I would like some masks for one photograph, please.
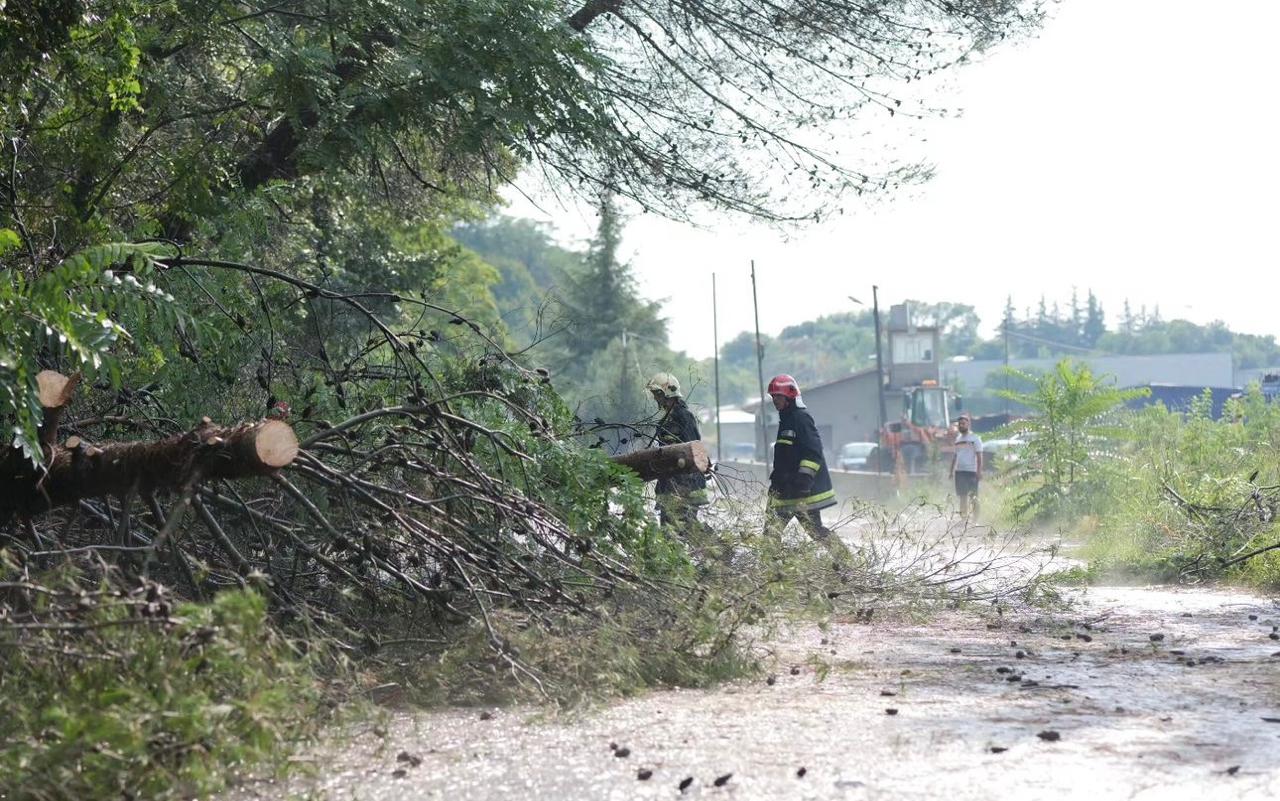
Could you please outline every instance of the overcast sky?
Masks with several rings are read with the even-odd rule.
[[[767,333],[820,315],[854,308],[848,294],[870,303],[870,285],[880,285],[882,308],[907,297],[974,304],[988,333],[997,325],[1008,293],[1019,309],[1037,306],[1041,293],[1066,305],[1073,287],[1095,290],[1112,323],[1127,296],[1134,306],[1158,304],[1163,317],[1206,322],[1221,318],[1237,331],[1280,334],[1280,299],[1275,291],[1280,223],[1280,117],[1275,100],[1280,73],[1273,55],[1280,16],[1278,0],[1064,0],[1039,36],[954,73],[941,104],[963,108],[963,117],[929,121],[922,133],[924,152],[937,169],[934,180],[821,225],[785,233],[733,219],[712,220],[710,231],[642,215],[629,219],[622,250],[649,297],[664,298],[673,347],[699,357],[712,355],[711,273],[718,274],[720,342],[752,327],[749,261],[757,260],[761,329]],[[595,224],[589,213],[541,201],[541,210],[520,200],[510,213],[549,220],[567,238],[586,236]]]

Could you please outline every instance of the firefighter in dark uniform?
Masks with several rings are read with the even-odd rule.
[[[700,526],[697,515],[700,507],[709,503],[709,496],[706,487],[707,478],[700,473],[692,472],[659,478],[656,485],[656,503],[661,525],[685,533],[698,531]],[[701,440],[696,420],[683,398],[678,380],[673,374],[656,373],[646,385],[663,414],[656,430],[656,443],[661,446]]]
[[[845,552],[844,544],[822,523],[821,510],[836,505],[837,501],[823,453],[822,443],[815,422],[806,409],[797,382],[786,374],[774,377],[769,383],[768,392],[779,415],[778,433],[775,445],[773,469],[770,477],[769,506],[770,526],[778,530],[784,528],[792,517],[797,517],[808,534],[842,556]]]

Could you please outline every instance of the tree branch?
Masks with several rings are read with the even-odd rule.
[[[622,7],[622,0],[589,0],[585,4],[570,16],[567,20],[569,27],[578,32],[582,32],[598,17],[607,13],[615,13]]]

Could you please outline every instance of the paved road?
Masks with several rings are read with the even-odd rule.
[[[705,691],[662,691],[561,720],[531,709],[465,710],[396,714],[388,724],[341,733],[311,754],[317,774],[280,785],[249,785],[234,798],[393,799],[948,799],[1280,799],[1280,642],[1270,638],[1280,613],[1271,602],[1239,593],[1148,588],[1094,588],[1067,616],[987,620],[968,613],[951,613],[923,624],[838,622],[827,631],[799,627],[771,646],[772,684],[762,679]]]

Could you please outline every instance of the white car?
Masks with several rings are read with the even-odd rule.
[[[866,470],[868,465],[868,458],[877,447],[877,443],[871,442],[851,442],[843,445],[840,449],[837,456],[837,468],[844,470]]]

